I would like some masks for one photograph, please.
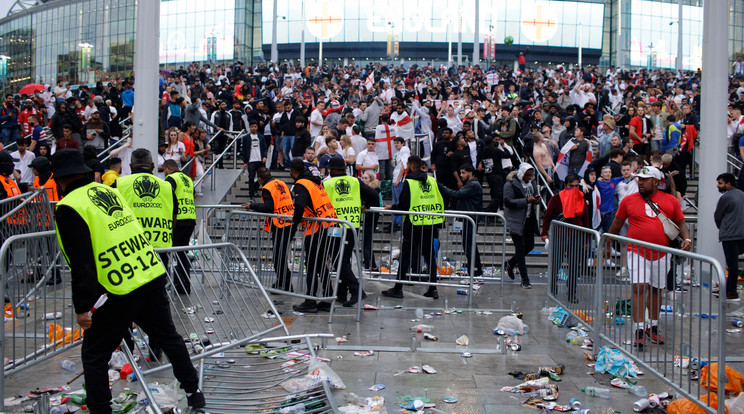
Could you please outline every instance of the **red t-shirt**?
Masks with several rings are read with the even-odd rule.
[[[664,232],[663,225],[651,208],[638,192],[624,197],[615,216],[623,220],[627,219],[629,224],[627,237],[664,246],[669,246],[669,240]],[[675,222],[685,219],[678,200],[674,196],[658,191],[649,198],[657,204],[658,208],[666,217]],[[648,260],[657,260],[666,254],[655,250],[650,250],[628,243],[628,249],[639,255],[643,255]]]
[[[644,136],[643,135],[643,121],[638,116],[634,116],[630,121],[628,125],[629,130],[631,126],[635,126],[635,133],[640,137]],[[641,142],[637,140],[631,135],[630,136],[634,145],[641,144]]]
[[[191,139],[188,135],[184,135],[183,143],[185,147],[185,154],[193,158],[195,149],[193,141]],[[196,161],[192,162],[189,174],[191,178],[194,178],[196,174]]]

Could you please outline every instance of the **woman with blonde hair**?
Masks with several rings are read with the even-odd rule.
[[[342,148],[341,154],[345,161],[346,165],[346,171],[347,175],[352,176],[356,176],[355,165],[355,157],[356,153],[352,145],[351,137],[347,135],[342,135],[340,139],[340,143]]]

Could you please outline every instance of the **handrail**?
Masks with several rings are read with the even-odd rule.
[[[227,153],[236,142],[237,140],[242,138],[243,135],[247,133],[247,131],[243,130],[226,146],[222,153],[221,153],[213,160],[212,164],[196,182],[194,182],[194,187],[198,186],[213,170],[220,160],[222,160]],[[235,156],[237,157],[237,153]]]
[[[733,169],[737,171],[741,171],[742,166],[744,163],[735,156],[729,153],[727,153],[727,162]]]
[[[697,205],[691,200],[687,198],[684,198],[684,199],[688,205],[688,206],[693,208],[696,212],[699,212],[699,209]]]
[[[548,192],[552,198],[554,194],[547,181],[540,173],[535,161],[532,156],[526,155],[528,161],[532,166],[535,172],[534,175],[538,177],[538,184],[541,180],[544,184],[543,185],[548,191]],[[541,196],[540,201],[544,209],[547,210],[547,204]],[[517,137],[517,139],[521,145],[524,150],[525,147],[524,142],[521,137]]]
[[[239,135],[246,130],[240,131],[228,131],[223,129],[221,130],[220,130],[215,134],[207,141],[207,145],[211,144],[216,138],[218,136],[222,133],[230,134],[230,133]],[[192,159],[187,162],[182,166],[180,171],[183,172],[189,167],[196,157],[192,157]]]
[[[13,147],[17,145],[17,143],[16,142],[12,142],[7,145],[3,149],[8,151]],[[44,132],[48,134],[51,134],[51,129],[48,127],[43,127]],[[33,133],[32,133],[22,137],[26,139],[30,139],[33,137]]]

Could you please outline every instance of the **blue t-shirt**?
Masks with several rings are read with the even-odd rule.
[[[600,213],[604,214],[607,213],[612,213],[614,210],[614,204],[615,190],[617,183],[623,180],[623,177],[614,177],[616,178],[611,178],[609,182],[604,182],[598,179],[595,184],[596,187],[600,193]]]
[[[741,147],[744,147],[744,136],[742,136],[739,140],[738,144],[740,148]]]
[[[343,159],[341,155],[337,154],[335,154],[331,155],[327,153],[323,155],[322,155],[320,159],[319,160],[318,167],[321,169],[326,169],[325,174],[326,176],[330,175],[330,171],[327,169],[327,165],[331,158],[332,157],[338,157]]]

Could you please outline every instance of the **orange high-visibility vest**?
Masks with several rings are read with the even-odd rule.
[[[307,179],[301,179],[295,182],[306,188],[310,195],[313,208],[306,206],[302,216],[308,217],[331,218],[337,218],[335,211],[329,197],[326,192],[323,186],[315,183]],[[311,235],[318,231],[320,227],[319,222],[307,222],[303,221],[302,227],[305,231],[305,235]],[[330,223],[322,222],[323,229],[329,227]]]
[[[43,186],[39,184],[39,175],[34,178],[33,186],[39,188],[45,188],[47,191],[49,201],[58,201],[62,198],[58,193],[56,181],[53,179],[53,175],[45,182]]]
[[[292,198],[288,186],[282,180],[274,179],[265,185],[264,188],[269,191],[273,200],[274,209],[273,213],[279,215],[294,215],[294,207]],[[274,218],[270,221],[268,217],[266,218],[264,228],[266,232],[270,232],[270,223],[273,223],[274,226],[278,228],[283,228],[291,225],[292,223],[291,219]],[[266,202],[262,195],[262,201]]]

